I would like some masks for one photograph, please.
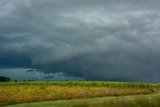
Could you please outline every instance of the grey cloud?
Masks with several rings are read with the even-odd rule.
[[[46,73],[63,72],[69,74],[69,75],[80,76],[86,79],[93,80],[116,80],[139,81],[143,81],[158,82],[159,80],[158,76],[160,75],[159,70],[160,44],[159,29],[160,27],[159,0],[149,1],[151,0],[133,0],[135,1],[127,0],[87,0],[84,1],[80,0],[72,0],[68,1],[62,0],[24,0],[23,2],[19,0],[2,0],[0,3],[0,49],[1,59],[7,53],[8,56],[20,55],[28,58],[27,61],[31,60],[31,64],[27,66],[32,66]]]

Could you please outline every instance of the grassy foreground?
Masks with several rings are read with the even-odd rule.
[[[84,98],[98,97],[111,96],[116,96],[131,95],[150,94],[156,92],[157,88],[158,90],[158,85],[154,84],[140,83],[118,82],[86,82],[80,81],[82,82],[16,82],[0,83],[0,106],[8,105],[13,104],[21,103],[38,102],[46,101],[61,100],[73,99]]]
[[[160,94],[152,94],[150,95],[137,95],[127,96],[109,97],[98,97],[94,98],[80,99],[67,100],[53,101],[40,102],[30,103],[21,104],[5,106],[8,107],[160,107]]]

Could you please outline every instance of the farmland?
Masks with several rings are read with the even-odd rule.
[[[46,101],[65,100],[72,99],[87,98],[98,97],[113,96],[117,96],[136,95],[143,95],[157,93],[159,89],[159,84],[143,83],[122,82],[95,82],[97,81],[92,82],[88,81],[89,82],[81,81],[67,81],[65,82],[6,82],[0,83],[0,106],[16,104],[21,103],[40,102]]]
[[[160,95],[158,94],[152,94],[150,95],[141,95],[121,96],[99,97],[83,99],[75,99],[69,100],[51,101],[39,102],[31,103],[19,104],[6,106],[9,107],[160,107]]]

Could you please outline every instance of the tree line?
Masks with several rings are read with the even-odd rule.
[[[0,76],[0,82],[8,82],[12,80],[8,77],[4,76]]]

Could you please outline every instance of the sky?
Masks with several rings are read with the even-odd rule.
[[[9,77],[11,80],[12,81],[67,81],[65,80],[69,81],[73,81],[71,80],[76,81],[74,80],[79,81],[85,80],[83,79],[85,78],[76,77],[67,75],[62,72],[53,73],[49,73],[45,74],[42,72],[41,72],[36,69],[26,68],[8,68],[6,69],[0,69],[0,75]]]
[[[56,74],[65,74],[62,76],[77,78],[81,78],[87,80],[119,81],[128,81],[151,82],[160,82],[160,13],[160,0],[0,0],[0,74],[10,75],[11,74],[3,69],[14,69],[13,71],[18,77],[24,70],[23,69],[20,73],[19,68],[26,69],[26,68],[37,69],[32,72],[37,72],[36,78],[42,79],[40,75],[49,75],[54,78],[59,76]],[[24,72],[22,76],[28,76]]]

